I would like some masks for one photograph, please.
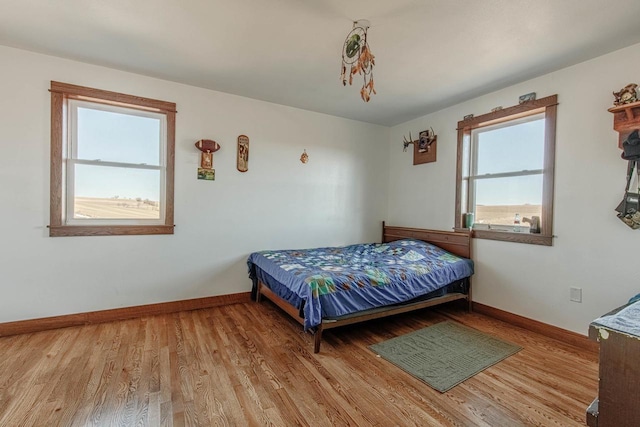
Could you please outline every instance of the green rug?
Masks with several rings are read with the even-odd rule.
[[[522,347],[506,342],[476,330],[454,322],[445,321],[405,335],[397,337],[369,347],[375,353],[409,373],[425,382],[433,388],[441,392],[445,392],[460,383],[522,349]]]

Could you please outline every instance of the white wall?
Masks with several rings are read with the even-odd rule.
[[[387,202],[387,150],[389,128],[352,121],[67,60],[0,46],[0,239],[0,322],[10,321],[249,291],[250,287],[245,260],[250,252],[265,249],[335,245],[378,240]],[[133,94],[177,103],[175,206],[176,235],[48,238],[49,188],[50,80]],[[214,156],[216,182],[198,181],[195,176],[200,156],[193,143],[202,138],[214,139],[223,146]],[[236,171],[236,137],[244,133],[251,139],[249,173]],[[298,159],[305,148],[311,160],[304,166]]]
[[[391,128],[388,220],[389,224],[451,230],[454,224],[456,173],[456,123],[468,114],[481,115],[498,106],[507,107],[518,103],[518,96],[530,92],[537,92],[538,98],[558,93],[559,98],[557,134],[554,218],[554,247],[548,247],[475,239],[473,243],[476,273],[473,283],[474,301],[577,332],[586,333],[590,321],[609,310],[621,305],[640,291],[637,269],[640,243],[640,231],[633,231],[617,219],[613,210],[621,199],[626,179],[626,162],[620,158],[617,135],[612,129],[613,115],[606,110],[613,104],[612,91],[640,79],[640,44],[454,106]],[[431,125],[438,135],[438,158],[435,164],[412,166],[412,153],[402,153],[401,139],[411,131],[414,135]],[[569,286],[583,288],[583,303],[569,302]]]
[[[379,240],[379,221],[386,217],[388,224],[443,229],[454,227],[456,124],[465,114],[483,114],[498,106],[516,105],[518,96],[535,90],[540,97],[559,94],[554,225],[556,237],[553,248],[474,239],[475,270],[474,299],[478,302],[584,334],[591,320],[640,292],[635,268],[640,232],[627,229],[612,212],[622,196],[626,164],[620,159],[616,133],[612,129],[611,92],[639,79],[640,45],[635,46],[502,90],[391,128],[376,126],[0,46],[0,239],[0,322],[249,291],[245,260],[253,250],[344,244]],[[172,236],[131,236],[48,238],[47,228],[49,212],[49,80],[78,84],[176,102],[178,106],[176,144],[176,234]],[[412,167],[411,152],[402,153],[402,136],[433,126],[438,135],[438,162]],[[223,147],[214,157],[215,183],[194,179],[199,158],[193,143],[200,138],[216,139]],[[235,170],[235,140],[240,133],[251,137],[250,171],[245,175]],[[583,304],[569,302],[569,286],[583,287]],[[306,166],[297,160],[305,147],[311,158]]]

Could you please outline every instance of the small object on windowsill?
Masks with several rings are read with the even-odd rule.
[[[474,225],[474,213],[472,212],[470,212],[465,214],[465,219],[464,224],[466,228],[472,229]]]
[[[506,225],[491,224],[477,223],[473,223],[473,231],[490,231],[500,233],[508,233],[529,234],[530,230],[528,226],[518,225],[519,226],[513,225],[514,226]]]
[[[523,222],[531,224],[530,225],[529,232],[533,234],[539,234],[540,232],[540,217],[538,216],[532,216],[531,218],[527,218],[527,217],[523,218]]]
[[[520,230],[520,225],[521,221],[520,214],[518,213],[516,213],[514,219],[514,224],[513,231],[515,232],[519,232]]]
[[[489,224],[481,223],[473,223],[472,226],[473,230],[490,230],[490,226]]]

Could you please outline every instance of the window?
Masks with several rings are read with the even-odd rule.
[[[175,104],[171,103],[61,83],[51,82],[52,119],[51,148],[51,191],[50,236],[157,234],[173,234],[173,192],[175,125]]]
[[[552,233],[553,192],[557,95],[554,95],[458,122],[458,149],[456,211],[456,228],[462,228],[462,213],[474,213],[473,237],[547,245],[552,245]],[[540,233],[531,233],[531,224],[537,217]]]

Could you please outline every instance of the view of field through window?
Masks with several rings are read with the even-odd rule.
[[[73,162],[74,180],[73,219],[161,219],[160,205],[161,185],[160,156],[162,147],[160,143],[161,124],[159,119],[132,114],[128,112],[106,111],[100,108],[81,107],[77,109],[77,161]]]
[[[522,205],[494,205],[490,206],[480,205],[476,205],[475,223],[481,224],[504,225],[513,225],[516,213],[520,215],[521,226],[527,225],[521,221],[525,218],[530,218],[533,216],[541,217],[542,205],[536,205],[524,204]]]
[[[526,228],[523,218],[541,217],[542,209],[543,166],[544,144],[544,116],[535,115],[508,125],[503,124],[487,127],[474,132],[475,166],[472,188],[475,205],[471,208],[475,215],[475,224],[513,226],[516,214],[520,216],[520,225]]]
[[[159,202],[139,198],[133,199],[114,196],[113,198],[105,198],[75,197],[74,208],[74,217],[80,219],[86,218],[101,219],[160,219]]]

